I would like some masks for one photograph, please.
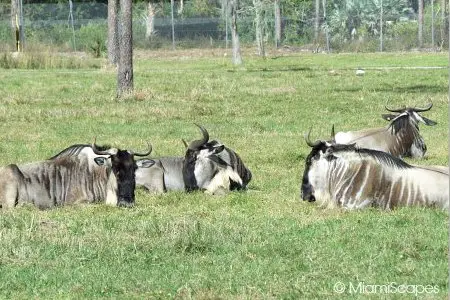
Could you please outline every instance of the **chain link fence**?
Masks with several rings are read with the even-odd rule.
[[[448,8],[438,6],[446,1],[425,6],[423,35],[419,39],[417,14],[413,7],[407,7],[406,2],[383,0],[392,4],[380,6],[372,8],[372,15],[368,14],[367,7],[354,7],[358,1],[346,0],[345,8],[340,8],[332,3],[317,13],[314,6],[314,1],[298,5],[291,1],[280,0],[281,22],[281,47],[312,51],[362,51],[401,51],[419,48],[433,50],[438,50],[448,45]],[[189,1],[175,1],[173,20],[170,1],[161,1],[150,6],[145,2],[135,3],[133,9],[133,31],[134,47],[144,49],[229,47],[231,37],[226,10],[221,6],[224,2],[212,0],[209,8],[201,11]],[[55,48],[59,51],[88,51],[97,56],[104,55],[106,51],[107,27],[107,4],[95,2],[76,2],[66,1],[55,4],[35,3],[23,3],[23,17],[16,19],[16,23],[23,31],[25,50],[43,46]],[[252,6],[252,1],[241,1],[238,18],[239,33],[242,45],[254,45],[255,37],[255,11]],[[14,19],[11,15],[11,3],[0,3],[0,51],[15,51]],[[260,0],[263,4],[263,34],[265,45],[275,46],[275,13],[273,1]],[[402,7],[391,3],[405,3]],[[349,2],[353,3],[353,7],[348,6]]]

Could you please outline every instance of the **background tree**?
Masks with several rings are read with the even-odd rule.
[[[253,0],[253,4],[255,16],[255,37],[259,56],[265,57],[264,32],[265,31],[264,24],[264,13],[263,4],[261,0]]]
[[[151,2],[153,1],[148,1],[147,6],[147,12],[145,20],[146,25],[146,29],[145,38],[148,40],[150,40],[153,36],[155,33],[155,28],[154,24],[156,12],[156,8],[154,3]]]
[[[232,60],[233,64],[238,65],[242,64],[242,60],[240,46],[239,36],[237,22],[237,18],[238,0],[230,0],[229,4],[231,16],[231,21],[232,43]]]
[[[274,19],[275,33],[274,31],[275,39],[274,37],[275,43],[275,47],[277,48],[280,46],[281,42],[281,17],[280,0],[274,0]]]
[[[113,64],[117,64],[118,60],[118,52],[119,48],[118,41],[118,22],[117,18],[118,8],[118,0],[108,0],[108,34],[107,43],[108,59],[109,63]]]
[[[418,44],[419,48],[423,47],[423,34],[424,16],[424,1],[422,0],[418,0]]]
[[[133,89],[133,62],[132,27],[132,0],[120,0],[119,25],[119,49],[118,72],[118,89],[117,91],[118,97],[131,93]]]
[[[16,23],[18,15],[18,0],[11,0],[11,31],[13,38],[16,43],[18,36],[15,36],[18,34],[17,29]],[[15,46],[16,48],[16,45]]]
[[[314,5],[315,10],[314,21],[314,43],[317,44],[318,42],[319,33],[320,25],[320,0],[315,0]]]

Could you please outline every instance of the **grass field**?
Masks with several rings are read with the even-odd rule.
[[[142,190],[137,190],[136,205],[132,210],[97,205],[67,207],[44,211],[27,206],[0,212],[0,299],[69,299],[98,298],[131,299],[261,299],[368,298],[409,298],[415,296],[446,299],[448,294],[448,213],[433,209],[405,208],[387,212],[373,209],[360,211],[325,210],[300,200],[300,182],[305,159],[310,150],[302,136],[312,126],[312,139],[328,138],[333,123],[337,131],[384,126],[388,123],[381,118],[385,106],[423,106],[431,101],[435,106],[425,116],[439,123],[433,127],[421,126],[421,132],[428,146],[427,158],[412,163],[427,165],[448,165],[448,54],[351,54],[329,55],[295,54],[274,55],[265,60],[246,55],[243,67],[234,68],[224,51],[136,52],[134,70],[135,94],[124,100],[116,101],[116,73],[111,67],[71,69],[0,69],[0,164],[21,163],[45,159],[73,143],[90,143],[95,135],[99,144],[106,143],[125,148],[144,149],[148,140],[153,146],[153,156],[183,155],[184,149],[181,139],[194,140],[201,135],[193,123],[203,124],[212,136],[237,151],[254,174],[248,191],[215,197],[203,193],[151,195]],[[365,76],[355,76],[358,66],[366,70]],[[443,69],[417,69],[423,66],[437,66]],[[92,66],[105,64],[100,59]]]

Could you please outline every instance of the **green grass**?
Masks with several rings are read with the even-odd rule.
[[[435,107],[425,115],[439,124],[433,127],[421,126],[421,132],[428,146],[427,158],[412,163],[428,165],[448,165],[448,69],[390,69],[385,67],[448,66],[448,56],[444,54],[358,54],[322,55],[296,54],[260,59],[244,55],[244,66],[235,68],[219,50],[201,52],[137,53],[134,63],[135,93],[127,99],[116,101],[116,71],[110,67],[77,69],[0,69],[0,137],[1,165],[41,160],[72,144],[91,142],[95,135],[99,144],[108,143],[119,147],[143,150],[149,140],[153,146],[153,156],[183,155],[184,149],[181,139],[193,140],[201,135],[193,122],[204,125],[211,135],[237,151],[252,171],[254,175],[247,192],[214,197],[202,193],[151,195],[142,190],[137,191],[137,206],[132,209],[120,209],[99,205],[67,207],[43,211],[28,206],[0,212],[0,299],[50,299],[110,298],[121,299],[209,299],[328,298],[405,297],[411,294],[337,294],[332,289],[337,282],[359,284],[431,285],[439,290],[438,294],[421,295],[430,298],[446,298],[448,291],[448,213],[433,209],[407,208],[388,212],[376,210],[355,211],[325,210],[299,200],[300,181],[309,147],[305,144],[303,135],[312,126],[312,138],[328,138],[333,123],[338,131],[387,125],[381,117],[385,106],[424,105],[432,101]],[[359,67],[367,69],[365,76],[357,77],[354,70]]]

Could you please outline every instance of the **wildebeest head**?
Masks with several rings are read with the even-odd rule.
[[[108,182],[108,189],[114,189],[116,193],[111,197],[117,197],[116,201],[118,206],[130,207],[134,205],[135,199],[134,193],[136,184],[135,177],[135,173],[137,166],[134,157],[137,156],[146,156],[150,154],[152,150],[151,145],[148,145],[148,151],[144,153],[137,153],[130,150],[122,150],[115,148],[111,148],[107,150],[100,150],[96,148],[95,139],[92,148],[93,152],[97,155],[104,155],[108,157],[99,156],[94,159],[95,163],[100,166],[106,166],[112,173]]]
[[[409,124],[413,126],[414,130],[409,131],[407,134],[415,135],[412,137],[413,141],[410,149],[405,154],[406,156],[419,157],[423,157],[427,149],[426,145],[423,139],[419,133],[419,128],[418,124],[421,122],[429,126],[433,126],[437,124],[436,122],[429,119],[420,115],[419,112],[429,111],[432,107],[432,102],[424,108],[417,108],[405,107],[396,109],[392,109],[385,107],[388,111],[396,113],[397,114],[382,114],[383,119],[390,121],[391,130],[395,133],[399,132],[402,128],[406,128]]]
[[[186,149],[185,157],[183,167],[183,176],[187,192],[189,191],[195,190],[199,188],[196,176],[212,178],[214,174],[208,174],[210,170],[204,172],[201,170],[196,170],[197,165],[197,161],[206,159],[220,167],[226,168],[228,164],[217,155],[225,149],[225,146],[215,141],[209,142],[209,133],[203,126],[195,124],[199,128],[202,133],[202,138],[198,140],[195,140],[188,144],[183,139]]]
[[[405,107],[397,109],[391,109],[385,106],[386,110],[397,114],[382,114],[382,116],[385,120],[393,122],[397,119],[404,117],[408,117],[413,123],[417,128],[419,122],[421,122],[428,126],[432,126],[437,124],[436,122],[429,119],[420,115],[419,112],[423,112],[428,111],[432,108],[433,104],[431,103],[424,108],[417,108]]]
[[[314,193],[314,189],[311,183],[310,178],[316,175],[313,171],[310,175],[310,170],[313,170],[317,168],[316,164],[320,160],[322,156],[326,155],[332,157],[329,148],[330,150],[331,143],[319,140],[315,141],[314,143],[310,141],[310,136],[311,128],[306,136],[305,134],[305,140],[308,146],[312,148],[311,152],[309,154],[306,159],[304,172],[302,180],[301,191],[301,198],[310,202],[312,202],[316,200]],[[334,136],[334,125],[332,131],[332,136]]]

